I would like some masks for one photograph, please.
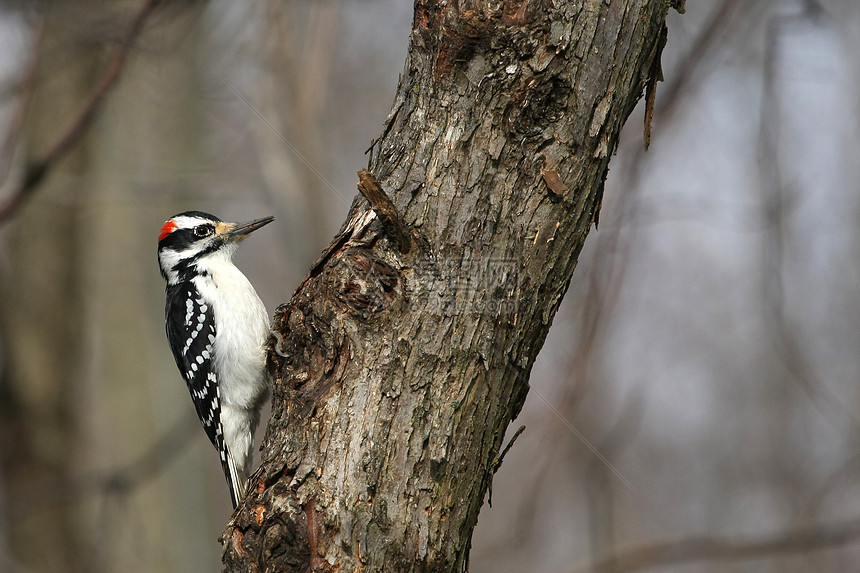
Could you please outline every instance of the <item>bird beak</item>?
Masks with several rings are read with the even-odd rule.
[[[274,220],[274,216],[269,216],[260,218],[247,222],[239,223],[224,223],[222,229],[217,229],[218,233],[223,233],[226,237],[228,241],[237,241],[242,239],[254,231],[261,228]]]

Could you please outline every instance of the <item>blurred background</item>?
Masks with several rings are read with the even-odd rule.
[[[716,0],[687,3],[687,15],[671,14],[650,150],[643,152],[642,105],[628,121],[607,182],[599,230],[591,232],[567,296],[531,378],[532,391],[514,428],[526,426],[494,480],[492,507],[484,506],[473,539],[471,570],[476,573],[604,571],[860,571],[860,73],[860,4],[855,0]],[[27,164],[49,156],[112,65],[122,72],[87,131],[19,206],[0,220],[0,572],[212,572],[220,567],[219,535],[230,515],[229,499],[218,462],[198,422],[163,335],[163,284],[154,255],[162,221],[183,210],[200,209],[234,221],[273,214],[278,221],[248,241],[236,258],[270,309],[285,301],[342,222],[370,141],[381,132],[406,54],[412,6],[404,0],[184,2],[140,16],[145,1],[0,2],[0,211],[19,195]]]

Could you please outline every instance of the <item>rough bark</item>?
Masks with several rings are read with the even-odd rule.
[[[223,535],[224,561],[227,571],[461,571],[467,567],[471,534],[495,470],[507,425],[518,414],[528,391],[528,376],[573,272],[584,238],[597,218],[607,166],[623,124],[658,66],[669,0],[462,2],[417,0],[407,63],[370,169],[391,197],[411,240],[396,236],[389,214],[374,212],[365,199],[357,197],[345,226],[288,303],[277,309],[269,349],[274,378],[273,412],[265,438],[262,463],[250,493]]]

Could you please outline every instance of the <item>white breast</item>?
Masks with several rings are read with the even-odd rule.
[[[269,332],[269,317],[263,303],[246,277],[231,263],[229,254],[214,253],[198,263],[198,271],[203,271],[193,280],[204,300],[211,302],[216,323],[216,338],[214,346],[214,360],[217,373],[222,406],[246,409],[257,409],[266,397],[265,354],[263,347]]]

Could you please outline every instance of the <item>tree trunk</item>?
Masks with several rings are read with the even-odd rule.
[[[658,72],[669,0],[449,2],[438,0],[417,0],[407,61],[392,110],[370,166],[400,214],[393,221],[379,205],[374,211],[362,197],[355,200],[346,225],[287,304],[276,311],[269,351],[274,377],[273,412],[265,438],[262,463],[250,493],[225,532],[223,560],[228,571],[462,571],[467,567],[471,535],[498,462],[507,425],[518,414],[528,391],[528,376],[573,272],[584,238],[597,218],[607,166],[625,119]],[[398,235],[398,218],[410,235]]]

